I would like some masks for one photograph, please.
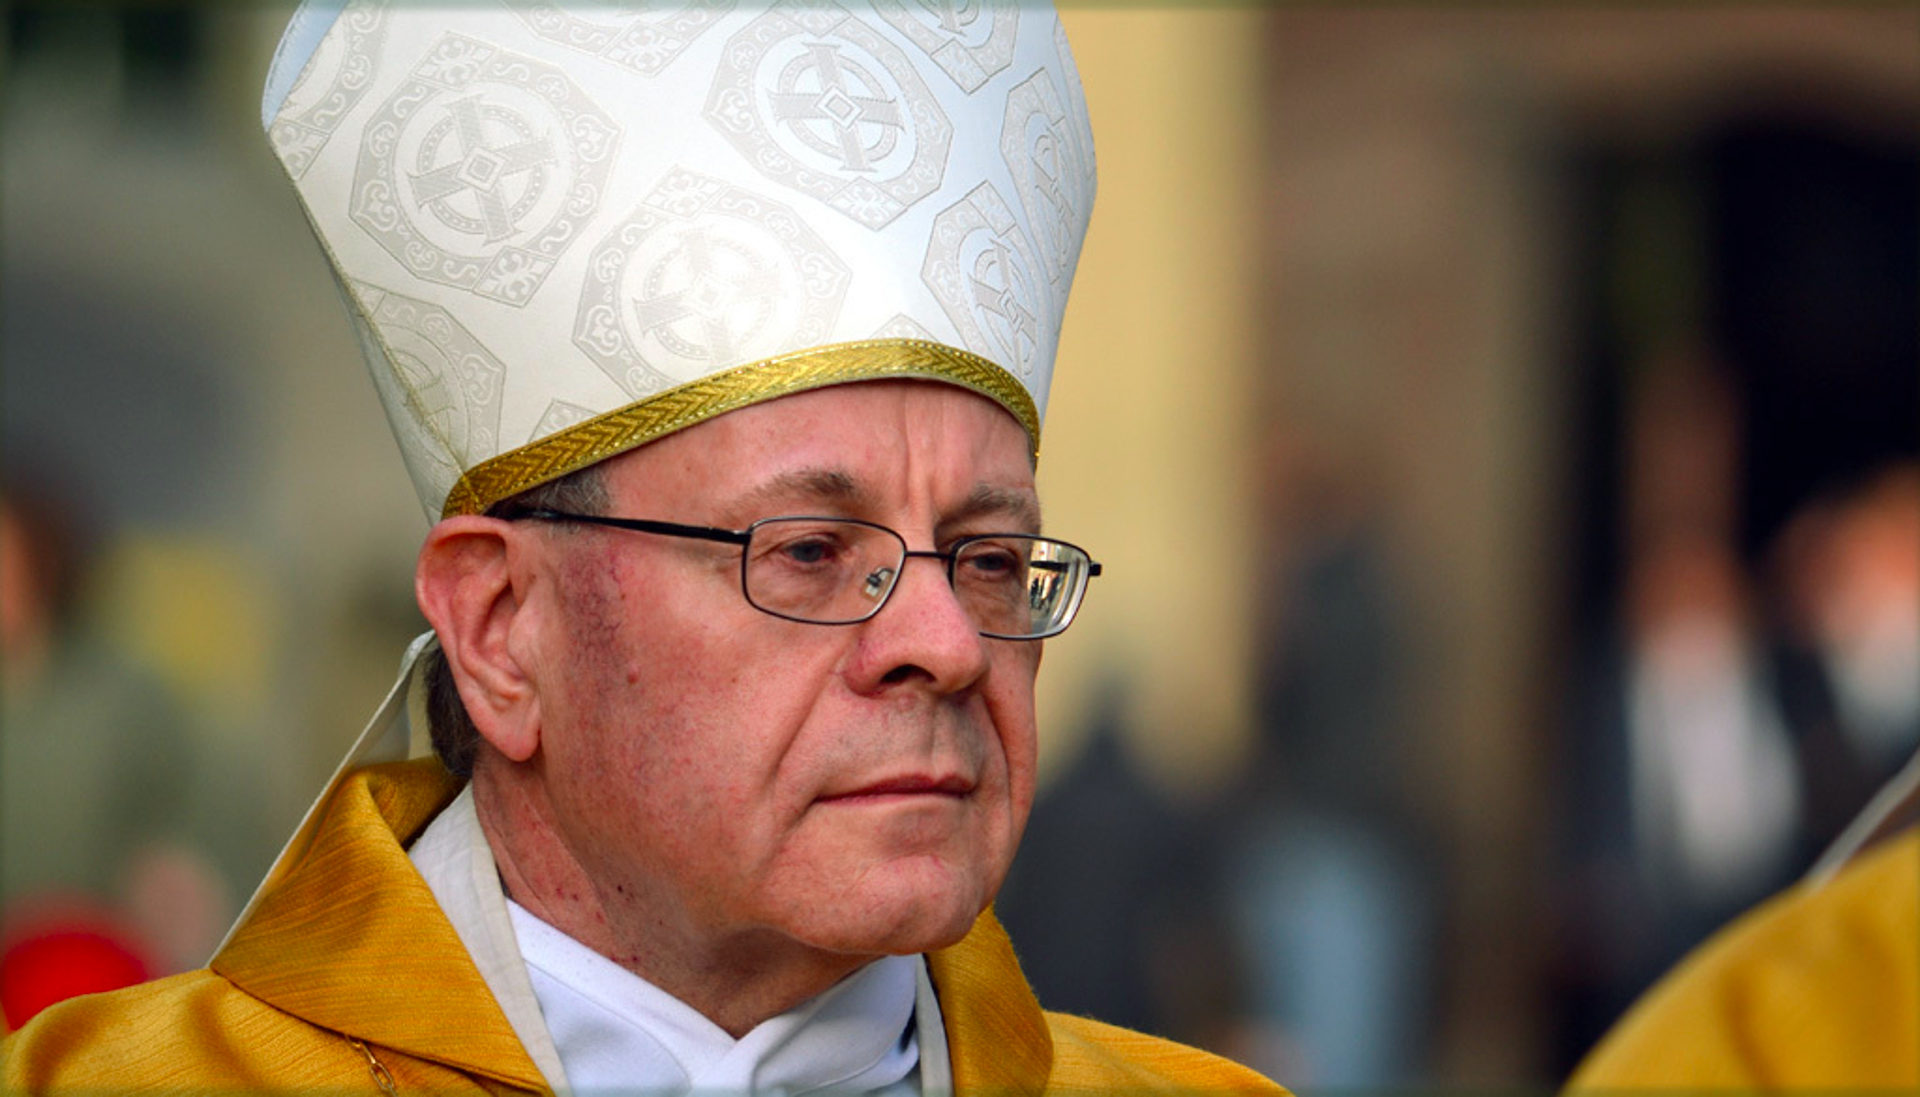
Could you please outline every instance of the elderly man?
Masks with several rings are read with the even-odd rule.
[[[262,108],[269,132],[335,271],[432,527],[417,563],[417,596],[438,641],[424,662],[435,759],[365,766],[406,740],[407,672],[206,971],[49,1010],[7,1045],[9,1088],[487,1089],[996,1092],[1152,1087],[1271,1090],[1263,1078],[1192,1049],[1039,1010],[988,907],[1012,859],[1033,796],[1039,642],[1066,628],[1098,567],[1081,548],[1042,535],[1032,470],[1060,316],[1092,199],[1091,137],[1070,55],[1052,12],[1008,5],[936,12],[884,0],[870,7],[492,8],[303,8],[283,40]]]

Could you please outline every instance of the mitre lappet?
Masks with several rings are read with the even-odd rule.
[[[466,2],[444,6],[309,3],[294,16],[271,66],[262,121],[330,263],[421,504],[430,518],[475,513],[524,490],[728,411],[809,388],[902,377],[957,384],[997,401],[1024,426],[1036,454],[1061,321],[1094,196],[1094,157],[1084,96],[1063,31],[1052,8],[992,0],[964,4],[895,0],[612,5]],[[341,768],[407,754],[407,669]]]

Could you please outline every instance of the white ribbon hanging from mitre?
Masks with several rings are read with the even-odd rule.
[[[422,736],[417,734],[413,701],[425,692],[414,684],[423,664],[423,657],[438,644],[431,630],[416,637],[403,654],[398,675],[389,692],[328,779],[291,836],[215,950],[217,956],[260,903],[312,844],[323,810],[348,773],[363,766],[407,759]]]
[[[913,0],[598,6],[546,3],[306,7],[295,16],[269,74],[262,119],[338,278],[409,471],[429,517],[478,512],[512,494],[736,407],[821,385],[890,377],[928,378],[965,386],[997,400],[1024,425],[1036,450],[1063,310],[1094,196],[1094,160],[1083,92],[1055,12],[1015,3],[923,4]]]

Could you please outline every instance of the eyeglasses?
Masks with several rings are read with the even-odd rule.
[[[593,516],[538,509],[510,514],[507,518],[589,524],[645,533],[739,545],[742,549],[741,576],[743,594],[751,606],[773,616],[804,623],[845,626],[869,620],[881,610],[894,590],[907,558],[923,557],[944,561],[950,586],[980,635],[998,639],[1039,640],[1059,634],[1070,625],[1091,580],[1103,570],[1083,549],[1064,541],[1024,534],[987,534],[960,538],[945,552],[909,550],[902,535],[887,527],[851,518],[784,516],[758,520],[742,531],[648,520]]]

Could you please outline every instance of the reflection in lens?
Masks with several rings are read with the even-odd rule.
[[[1005,536],[968,542],[959,548],[953,571],[954,588],[977,628],[985,632],[1023,636],[1030,628],[1030,612],[1022,603],[1032,546],[1031,539],[1015,536]]]

